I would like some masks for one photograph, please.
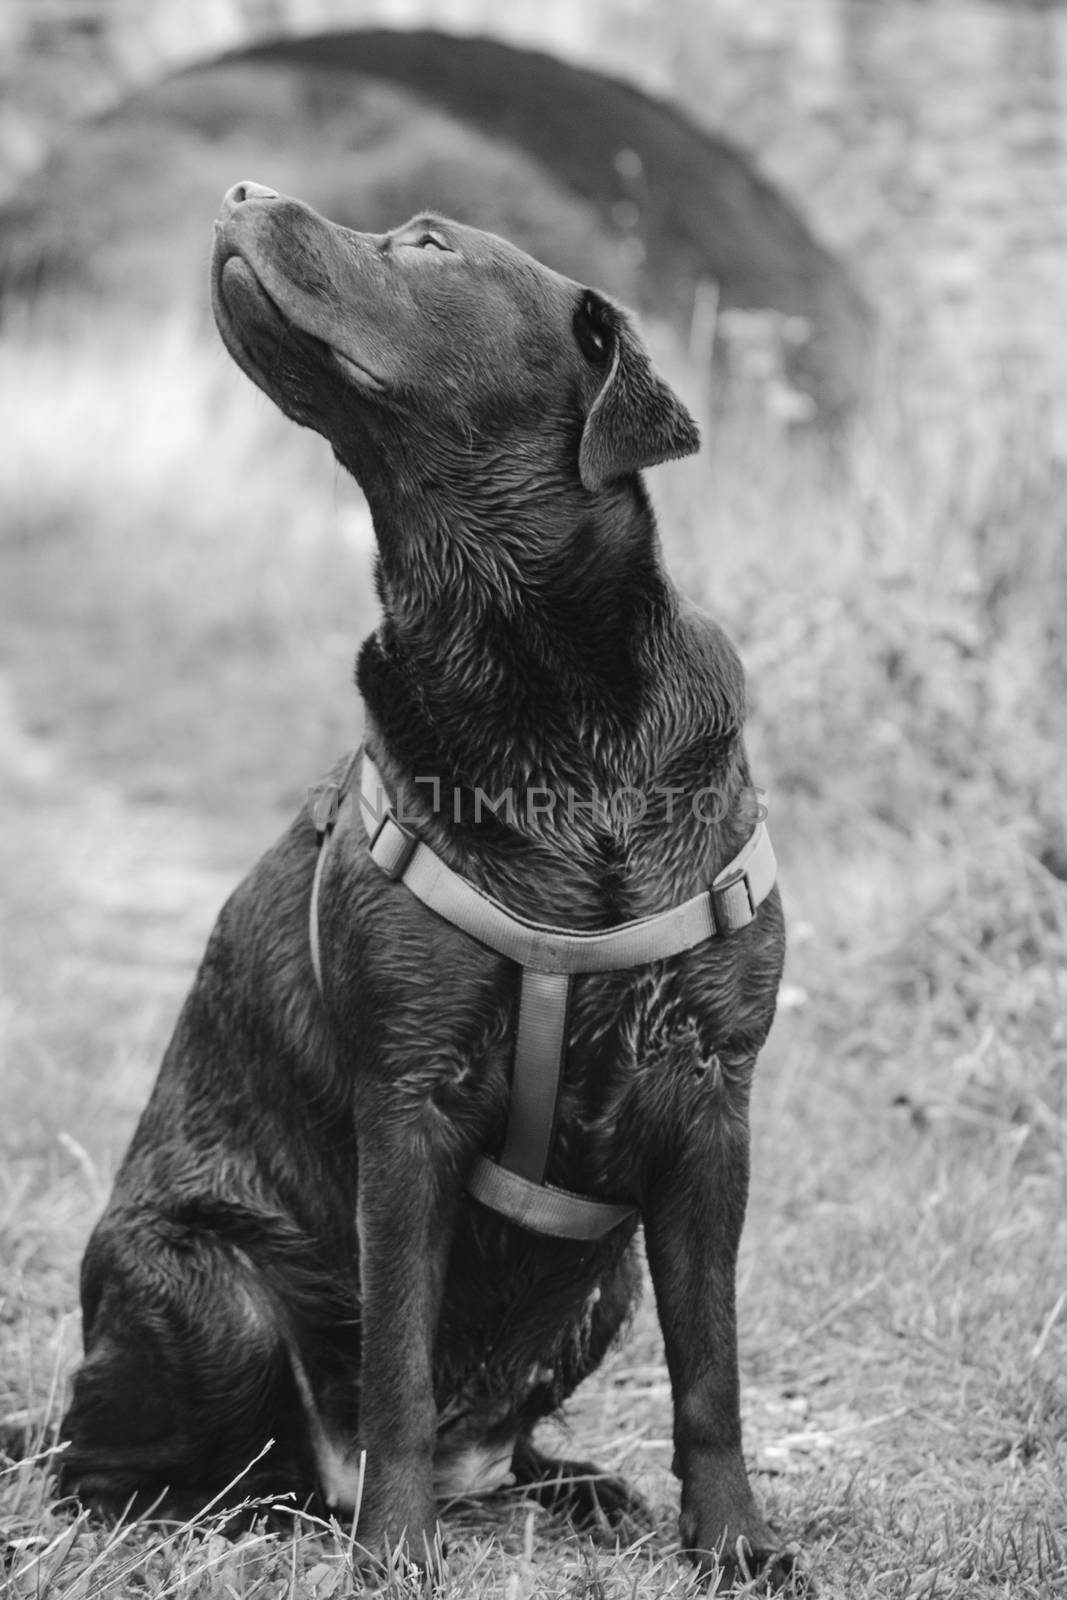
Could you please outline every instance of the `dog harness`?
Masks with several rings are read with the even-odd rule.
[[[499,1158],[478,1157],[466,1187],[476,1199],[532,1232],[577,1240],[597,1239],[636,1214],[635,1205],[584,1197],[544,1182],[553,1143],[557,1099],[566,1050],[568,1005],[572,975],[636,967],[679,954],[714,938],[726,937],[749,924],[775,883],[777,861],[762,819],[742,849],[715,877],[709,889],[670,909],[597,932],[572,932],[517,916],[448,866],[432,849],[401,824],[385,799],[381,777],[371,758],[363,750],[359,801],[372,859],[386,877],[403,885],[434,913],[521,967],[520,1001],[506,1133]],[[309,810],[318,833],[320,847],[312,886],[309,927],[311,957],[320,994],[323,990],[318,908],[321,877],[329,843],[361,751],[356,750],[337,781],[328,781],[309,792]]]

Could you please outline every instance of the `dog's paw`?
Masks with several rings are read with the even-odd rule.
[[[445,1581],[447,1550],[438,1526],[432,1538],[426,1535],[421,1542],[404,1537],[391,1544],[388,1540],[369,1540],[363,1544],[359,1529],[351,1551],[355,1573],[367,1588],[400,1594],[436,1591]]]
[[[528,1498],[533,1498],[554,1514],[564,1517],[577,1529],[585,1531],[609,1530],[637,1535],[652,1525],[652,1514],[645,1501],[620,1478],[602,1472],[593,1463],[548,1457],[527,1442],[517,1446],[512,1465],[515,1482]]]
[[[760,1594],[800,1600],[815,1600],[817,1589],[809,1572],[802,1565],[797,1551],[777,1545],[769,1538],[754,1543],[740,1535],[731,1547],[717,1544],[713,1550],[688,1547],[682,1552],[709,1581],[709,1593],[724,1597],[741,1585],[745,1594]]]
[[[375,1508],[365,1501],[355,1524],[353,1546],[357,1566],[365,1578],[381,1582],[385,1580],[425,1580],[433,1584],[443,1581],[447,1553],[442,1530],[433,1505],[421,1511],[412,1505],[405,1516],[395,1503],[386,1515],[376,1514]]]

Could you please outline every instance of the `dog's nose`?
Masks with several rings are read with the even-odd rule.
[[[275,190],[251,181],[242,181],[232,186],[224,195],[220,210],[220,217],[224,219],[230,216],[237,207],[249,200],[274,200],[280,198]]]

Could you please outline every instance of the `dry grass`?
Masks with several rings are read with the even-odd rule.
[[[1052,1599],[1067,1589],[1067,1226],[1064,1221],[1067,916],[1063,635],[1067,585],[1061,527],[1063,444],[1021,394],[988,395],[935,435],[897,404],[830,463],[749,416],[722,420],[707,457],[654,478],[675,567],[742,643],[753,685],[752,746],[771,801],[793,931],[785,1004],[761,1073],[755,1110],[754,1195],[742,1262],[742,1360],[748,1449],[773,1518],[806,1549],[824,1595],[876,1600]],[[46,1469],[76,1344],[76,1264],[218,902],[320,771],[358,733],[348,662],[372,615],[365,515],[319,441],[298,435],[191,329],[77,327],[7,331],[0,366],[0,608],[3,927],[0,1426],[31,1432],[32,1458],[0,1466],[0,1540],[15,1596],[327,1596],[350,1588],[350,1532],[293,1515],[291,1531],[226,1540],[208,1515],[192,1527],[104,1530],[51,1503]],[[448,1598],[635,1600],[697,1592],[671,1554],[670,1405],[655,1321],[645,1307],[630,1340],[572,1406],[573,1446],[632,1476],[653,1500],[658,1526],[626,1549],[583,1541],[516,1498],[451,1511]],[[409,1592],[398,1572],[382,1592]]]

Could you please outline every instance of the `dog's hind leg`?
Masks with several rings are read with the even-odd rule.
[[[528,1437],[520,1440],[511,1459],[515,1485],[524,1489],[526,1495],[567,1520],[577,1529],[593,1529],[606,1526],[615,1531],[631,1529],[635,1532],[650,1525],[652,1514],[644,1500],[619,1477],[606,1473],[591,1462],[551,1457],[539,1450]]]
[[[536,1422],[559,1407],[559,1392],[550,1387],[532,1393],[527,1399],[523,1426],[512,1458],[513,1481],[534,1499],[580,1528],[637,1532],[651,1525],[652,1515],[645,1501],[620,1478],[607,1473],[589,1461],[549,1457],[533,1444],[531,1434]],[[628,1322],[640,1291],[641,1275],[636,1253],[627,1240],[621,1240],[621,1253],[613,1272],[607,1273],[586,1302],[584,1313],[571,1338],[558,1354],[554,1376],[559,1379],[563,1395],[570,1394],[585,1377],[597,1368]]]
[[[202,1506],[236,1480],[223,1502],[229,1505],[255,1494],[309,1491],[314,1471],[307,1465],[303,1420],[274,1303],[243,1254],[214,1234],[180,1228],[158,1216],[106,1216],[89,1245],[82,1277],[86,1359],[77,1375],[61,1436],[70,1442],[60,1459],[61,1489],[103,1512],[119,1512],[132,1500],[136,1512],[161,1499],[162,1508]]]

